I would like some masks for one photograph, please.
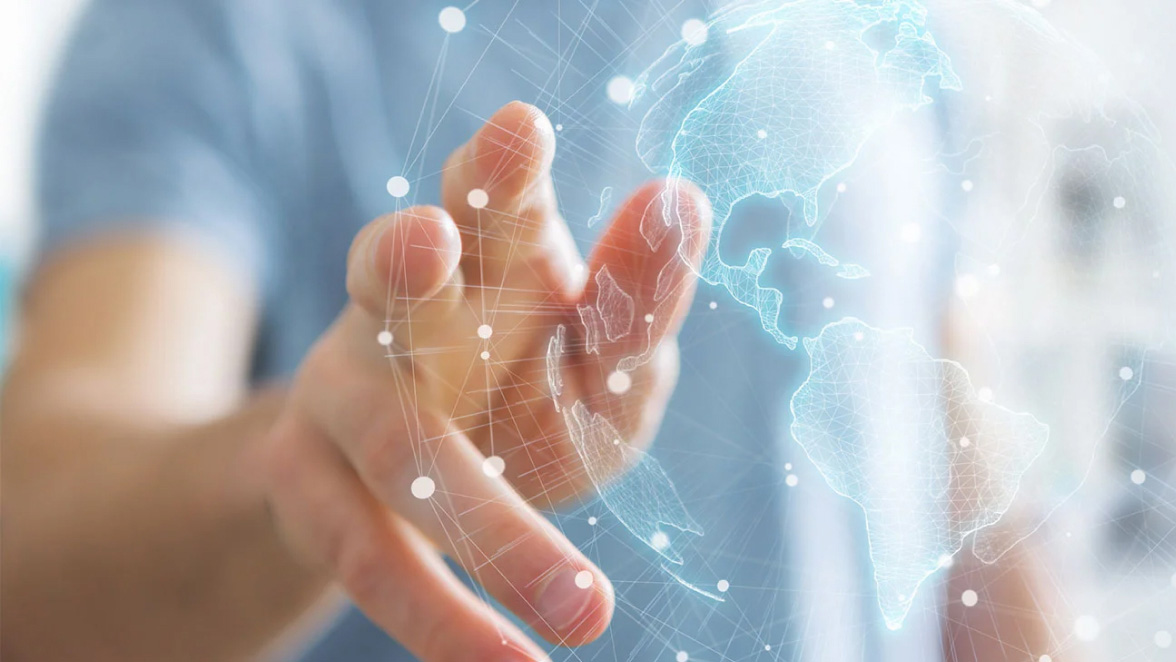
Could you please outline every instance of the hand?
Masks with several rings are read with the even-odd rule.
[[[557,210],[550,172],[555,140],[549,121],[535,108],[516,102],[501,110],[447,162],[442,184],[443,207],[416,207],[372,221],[354,240],[347,265],[351,302],[308,355],[297,376],[290,397],[261,454],[266,490],[281,533],[300,557],[328,570],[372,620],[426,662],[469,660],[473,655],[499,660],[544,660],[544,653],[507,620],[462,586],[443,563],[437,549],[459,562],[484,589],[550,642],[576,646],[599,637],[611,618],[614,592],[606,577],[527,502],[546,508],[592,488],[549,391],[545,359],[548,340],[563,323],[570,337],[563,361],[564,400],[578,399],[607,417],[632,445],[649,443],[677,376],[677,351],[673,339],[695,286],[689,261],[697,264],[706,245],[710,210],[701,194],[686,185],[666,196],[664,183],[644,186],[622,206],[585,267]],[[604,269],[633,300],[632,331],[601,336],[595,352],[587,352],[577,305],[597,302],[597,274]],[[650,360],[630,371],[628,390],[604,387],[622,357],[646,355]],[[666,227],[662,204],[673,204],[676,223]]]

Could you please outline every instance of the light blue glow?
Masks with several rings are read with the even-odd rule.
[[[1046,446],[1050,428],[1029,414],[1017,413],[980,399],[963,367],[955,362],[933,358],[905,331],[882,331],[850,318],[829,325],[815,338],[805,338],[804,345],[811,358],[811,374],[792,399],[792,434],[834,491],[858,503],[865,513],[880,607],[889,628],[900,628],[921,583],[961,549],[966,536],[999,520],[1013,501],[1025,472]]]

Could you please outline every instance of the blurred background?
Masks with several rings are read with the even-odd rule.
[[[35,231],[31,197],[31,155],[40,97],[48,80],[56,53],[66,34],[71,21],[83,4],[83,0],[40,0],[36,2],[0,2],[0,89],[4,90],[4,103],[0,105],[0,366],[7,355],[12,336],[13,299],[16,280],[27,263]]]

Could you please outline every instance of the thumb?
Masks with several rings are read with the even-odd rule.
[[[428,300],[438,293],[453,277],[461,258],[461,242],[455,223],[444,210],[436,207],[413,207],[394,214],[381,217],[365,226],[356,236],[349,252],[347,272],[347,291],[353,302],[375,318],[394,317],[409,307]]]

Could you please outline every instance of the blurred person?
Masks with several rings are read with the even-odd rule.
[[[550,643],[580,645],[599,637],[614,614],[614,589],[572,542],[588,539],[602,556],[633,553],[622,544],[552,526],[535,515],[591,491],[544,390],[541,354],[554,327],[595,296],[593,275],[605,264],[629,291],[645,291],[669,255],[648,253],[638,230],[659,190],[648,184],[623,203],[599,239],[570,223],[579,245],[591,247],[586,270],[563,217],[586,217],[597,204],[583,192],[640,181],[642,171],[604,143],[613,119],[601,104],[565,102],[584,89],[601,90],[626,43],[625,57],[648,62],[650,25],[674,33],[685,15],[706,14],[706,3],[686,3],[670,17],[658,3],[604,3],[598,15],[537,0],[482,7],[494,34],[442,37],[433,3],[98,0],[85,12],[57,76],[39,148],[40,266],[26,293],[25,337],[4,390],[4,654],[14,659],[234,659],[265,650],[338,582],[365,615],[352,610],[303,655],[305,659],[541,659],[544,652],[449,573],[437,550],[459,562],[489,594]],[[773,647],[783,659],[989,659],[986,647],[1040,650],[1036,618],[1009,609],[1007,623],[968,623],[942,639],[940,606],[931,589],[901,634],[885,633],[871,617],[870,574],[851,506],[814,492],[780,493],[779,468],[789,458],[775,406],[799,368],[771,356],[758,324],[694,320],[696,336],[731,342],[683,343],[685,378],[669,407],[708,412],[708,419],[664,420],[681,471],[713,487],[711,540],[739,540],[741,553],[770,560],[788,554],[803,561],[800,579],[750,564],[733,571],[732,585],[766,586],[755,611],[806,624],[817,640]],[[604,655],[640,659],[666,646],[648,625],[692,616],[688,607],[662,614],[647,575],[631,579]],[[656,362],[635,379],[633,393],[595,404],[620,411],[635,439],[651,441],[678,371],[672,329]],[[579,354],[567,377],[593,395],[625,346],[599,356]],[[556,68],[563,98],[541,56],[568,23],[595,26]],[[397,210],[384,182],[404,171],[415,195],[441,202]],[[694,634],[704,647],[747,634],[743,624],[706,621]],[[1023,574],[988,578],[1015,607],[1035,600]],[[487,345],[502,371],[499,390],[467,378]],[[684,213],[700,231],[707,226],[705,201],[694,196]],[[505,458],[505,480],[484,474],[481,459],[493,453]],[[531,106],[504,101],[537,98],[557,122]],[[487,193],[484,211],[469,203],[472,189]],[[463,101],[457,108],[436,102],[441,90]],[[488,411],[509,412],[508,423],[489,425]],[[682,272],[681,315],[693,289]],[[488,299],[497,319],[481,319]],[[805,587],[828,576],[842,583]],[[953,612],[956,626],[976,616]],[[553,28],[536,38],[532,23]],[[438,61],[460,74],[441,76]]]

